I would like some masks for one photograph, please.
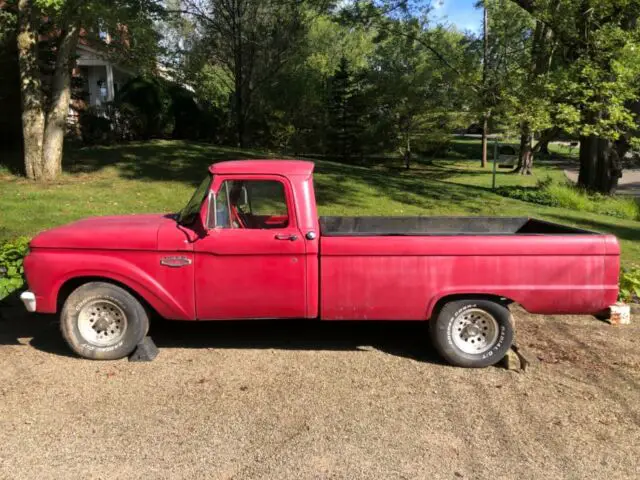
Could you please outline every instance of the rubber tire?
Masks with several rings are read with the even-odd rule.
[[[91,282],[82,285],[72,292],[67,299],[61,312],[60,325],[63,337],[74,352],[80,356],[88,359],[103,360],[114,360],[129,356],[133,352],[137,345],[148,333],[149,325],[148,316],[143,306],[132,294],[120,287],[109,283],[101,282]],[[104,298],[117,304],[123,311],[127,318],[127,328],[124,338],[115,346],[101,347],[90,344],[82,337],[78,328],[78,316],[83,306],[88,302],[100,298]]]
[[[481,299],[464,299],[446,303],[435,318],[430,321],[430,331],[433,344],[440,355],[449,363],[456,366],[472,368],[482,368],[496,364],[504,357],[512,345],[514,337],[514,328],[510,312],[505,306],[492,301]],[[455,346],[449,335],[451,325],[457,316],[465,310],[472,308],[483,309],[495,318],[499,326],[499,333],[498,340],[492,349],[482,354],[473,354],[465,353]]]

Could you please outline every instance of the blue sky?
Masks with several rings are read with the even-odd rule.
[[[460,30],[470,30],[478,32],[481,28],[482,24],[482,11],[473,7],[477,0],[432,0],[432,8],[431,17],[437,20],[445,20],[449,23],[455,24]]]

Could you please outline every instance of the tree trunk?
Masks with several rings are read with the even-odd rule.
[[[237,145],[240,149],[244,147],[245,124],[243,91],[244,85],[243,66],[243,34],[242,21],[241,2],[234,2],[231,6],[233,9],[233,20],[232,27],[234,51],[234,62],[235,94],[236,124],[237,140]]]
[[[578,185],[590,191],[606,194],[613,194],[617,188],[619,179],[622,175],[619,153],[610,140],[592,136],[580,138],[580,171],[578,181]]]
[[[18,5],[18,20],[19,28],[17,39],[20,75],[20,85],[22,109],[22,119],[24,146],[25,173],[28,178],[38,180],[43,177],[43,142],[45,122],[40,72],[38,62],[38,35],[37,28],[39,17],[39,13],[33,5],[32,0],[19,0]]]
[[[404,154],[404,160],[406,170],[410,169],[411,157],[411,148],[410,137],[408,133],[406,135],[406,146]]]
[[[518,165],[515,172],[524,175],[530,175],[532,172],[534,154],[532,144],[533,136],[528,123],[521,126],[520,149]]]
[[[242,88],[242,80],[241,73],[237,70],[241,71],[241,67],[237,69],[235,85],[235,99],[237,144],[239,148],[244,148],[245,123],[245,119],[243,110],[244,108]]]
[[[483,94],[485,97],[482,102],[486,104],[488,69],[488,55],[489,39],[488,37],[489,33],[487,0],[484,0],[483,9],[483,63],[482,78]],[[483,117],[482,144],[482,148],[481,167],[484,168],[487,166],[487,146],[488,124],[489,113],[485,110]]]
[[[599,142],[597,137],[593,136],[580,136],[580,146],[579,155],[580,165],[578,183],[581,186],[587,189],[592,189],[596,183],[596,174],[598,159],[598,146]]]
[[[528,123],[523,123],[520,127],[520,152],[518,156],[518,164],[512,173],[518,173],[521,175],[531,175],[531,171],[533,167],[533,155],[535,150],[532,146],[533,142],[533,133],[531,132],[531,128]]]
[[[74,55],[78,39],[79,29],[78,25],[73,25],[61,33],[61,38],[57,50],[55,71],[52,79],[51,104],[47,115],[44,136],[43,161],[43,178],[49,180],[56,178],[62,171],[63,144],[71,95],[71,74],[75,60]]]
[[[482,148],[481,167],[487,167],[487,152],[488,136],[487,138],[488,132],[488,124],[489,114],[485,113],[483,117],[482,130]]]
[[[541,154],[541,155],[550,156],[550,152],[548,146],[551,140],[547,140],[543,142],[539,142],[536,146],[537,148],[537,152]]]
[[[548,147],[549,143],[557,137],[560,132],[560,129],[556,127],[552,127],[543,131],[540,139],[533,149],[534,153],[538,153],[549,156],[550,154]]]

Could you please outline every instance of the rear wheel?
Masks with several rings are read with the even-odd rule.
[[[514,334],[514,330],[509,310],[501,304],[492,301],[479,299],[465,299],[450,302],[444,305],[435,319],[431,320],[430,330],[433,343],[440,355],[450,363],[457,366],[478,368],[492,365],[500,361],[512,345]]]
[[[102,282],[90,282],[79,287],[69,296],[64,305],[61,315],[61,329],[63,336],[73,351],[84,358],[109,360],[122,358],[129,355],[148,332],[149,324],[148,317],[143,307],[135,297],[119,286]]]

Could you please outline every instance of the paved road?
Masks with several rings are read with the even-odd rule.
[[[356,324],[296,322],[243,322],[200,324],[169,323],[154,325],[152,333],[162,352],[153,363],[93,362],[72,357],[60,338],[57,325],[48,317],[23,317],[17,310],[7,312],[0,324],[0,479],[96,478],[321,479],[503,479],[561,478],[626,479],[639,477],[640,425],[640,326],[613,327],[588,317],[539,317],[516,311],[519,343],[542,359],[530,372],[518,373],[496,368],[468,370],[443,366],[427,346],[425,324]]]

